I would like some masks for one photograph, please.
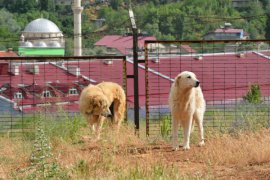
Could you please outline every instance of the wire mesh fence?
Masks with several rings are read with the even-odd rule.
[[[55,115],[56,122],[60,116],[72,116],[79,111],[78,101],[80,93],[84,87],[90,84],[96,84],[103,81],[110,81],[118,83],[126,90],[126,82],[127,66],[132,66],[132,64],[127,65],[126,60],[124,56],[100,56],[95,57],[11,57],[1,58],[0,63],[0,133],[11,132],[9,133],[26,132],[33,129],[33,121],[42,114],[44,121],[47,116]]]
[[[268,40],[242,40],[228,41],[146,41],[145,46],[145,67],[146,99],[145,103],[146,109],[146,134],[152,136],[170,136],[171,122],[170,112],[168,106],[168,98],[171,86],[176,76],[183,71],[191,71],[195,73],[200,82],[207,105],[204,122],[206,128],[214,128],[223,131],[233,131],[237,129],[251,129],[259,127],[257,126],[269,127],[270,121],[269,105],[270,89],[270,52]]]
[[[83,57],[17,57],[1,58],[0,65],[0,133],[9,132],[26,132],[33,129],[30,125],[32,120],[42,115],[44,120],[48,117],[54,115],[56,122],[62,116],[75,116],[78,112],[78,101],[81,90],[89,84],[96,84],[103,81],[110,81],[118,83],[126,90],[128,110],[128,119],[132,119],[134,98],[138,98],[140,107],[140,119],[146,122],[146,134],[152,136],[170,136],[171,117],[168,107],[168,98],[171,86],[176,75],[183,71],[191,71],[195,73],[200,81],[207,104],[207,110],[205,114],[205,127],[213,128],[223,131],[233,131],[237,129],[253,128],[269,126],[270,71],[270,57],[269,40],[242,40],[240,41],[147,41],[145,45],[145,56],[140,56],[138,73],[139,87],[139,97],[134,97],[134,80],[133,61],[131,57],[117,56]],[[141,128],[144,128],[143,121]]]

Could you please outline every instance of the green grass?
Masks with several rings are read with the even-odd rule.
[[[270,110],[267,105],[259,104],[247,103],[245,104],[238,104],[235,108],[231,107],[217,108],[207,108],[204,117],[204,126],[206,135],[208,134],[208,130],[211,134],[214,131],[221,133],[226,133],[235,134],[240,133],[246,131],[256,131],[263,128],[270,128]],[[158,117],[153,117],[150,120],[150,134],[153,139],[158,138],[156,139],[162,138],[167,141],[169,141],[171,137],[171,118],[170,114],[163,114]],[[182,131],[180,128],[179,133],[179,137],[182,138]],[[194,133],[197,133],[197,128],[195,125]],[[196,135],[192,138],[195,138],[195,142],[197,142]]]

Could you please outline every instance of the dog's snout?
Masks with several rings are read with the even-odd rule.
[[[198,87],[200,83],[199,81],[196,81],[195,87]]]
[[[101,114],[102,116],[107,117],[111,117],[113,115],[109,112],[105,112]]]
[[[112,117],[112,114],[110,110],[108,109],[107,111],[102,113],[101,115],[105,117]]]

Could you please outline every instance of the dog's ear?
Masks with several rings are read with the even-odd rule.
[[[95,97],[91,97],[90,102],[88,102],[92,105],[95,104],[96,98]]]
[[[180,82],[181,76],[178,76],[175,80],[175,85],[176,87],[180,85]]]
[[[97,96],[93,96],[90,101],[90,106],[92,106],[92,108],[96,106],[98,106],[99,102],[97,101],[99,101]]]
[[[90,104],[92,104],[92,106],[97,107],[95,106],[102,107],[105,103],[106,105],[106,103],[105,99],[99,97],[99,96],[95,96],[91,98],[91,100]]]

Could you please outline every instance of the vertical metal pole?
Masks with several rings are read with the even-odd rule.
[[[147,136],[151,135],[149,133],[149,115],[150,117],[149,112],[149,86],[148,79],[149,81],[148,72],[148,44],[149,43],[145,42],[144,46],[145,64],[145,92],[146,100],[145,104],[146,114],[146,134]]]
[[[124,56],[123,59],[123,89],[124,87],[126,98],[127,96],[127,67],[126,56]],[[128,106],[127,101],[126,99],[126,103],[125,107],[126,105],[125,118],[125,123],[127,123],[128,115]]]
[[[136,26],[134,14],[131,8],[129,10],[129,15],[131,22],[133,34],[133,68],[134,86],[134,114],[135,132],[138,136],[139,134],[139,91],[138,74],[138,31]]]
[[[138,33],[137,28],[132,28],[133,34],[133,62],[134,80],[134,118],[135,128],[136,133],[140,132],[139,131],[139,91],[138,74]]]

